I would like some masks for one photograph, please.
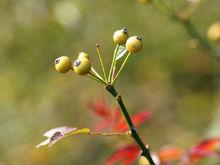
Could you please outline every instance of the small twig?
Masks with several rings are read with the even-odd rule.
[[[87,75],[87,77],[91,78],[96,81],[98,82],[106,85],[107,83],[92,73],[90,71]]]
[[[119,47],[119,45],[117,44],[114,52],[112,60],[111,65],[109,72],[108,79],[108,83],[112,82],[111,81],[112,74],[113,70],[113,68],[115,61],[116,57]]]
[[[91,70],[95,75],[97,77],[103,81],[106,82],[104,80],[92,66],[91,69]]]
[[[110,133],[96,132],[91,132],[88,134],[92,135],[105,136],[131,136],[131,132],[129,131],[125,132],[119,133]]]
[[[131,54],[130,52],[129,52],[122,64],[118,72],[112,82],[113,85],[114,83],[120,74],[123,69]]]
[[[105,69],[102,58],[100,52],[100,48],[99,44],[96,44],[96,48],[99,59],[102,70],[104,76],[104,80],[107,82],[106,72]]]
[[[115,76],[116,70],[116,66],[114,66],[113,69],[112,73],[111,82],[113,82]]]

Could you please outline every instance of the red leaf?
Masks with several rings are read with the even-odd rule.
[[[161,149],[160,150],[158,154],[161,162],[171,161],[172,160],[176,160],[180,159],[182,155],[182,151],[178,148],[171,146],[166,146]]]
[[[95,130],[99,131],[104,130],[112,130],[122,132],[129,130],[128,124],[127,123],[124,118],[124,117],[121,113],[119,108],[108,108],[104,101],[102,100],[98,100],[98,101],[90,103],[89,106],[93,113],[100,117],[101,121],[96,124],[95,129]],[[139,112],[135,115],[131,117],[131,119],[136,127],[137,127],[148,119],[151,115],[152,114],[148,111],[141,111],[143,112]]]
[[[131,145],[120,148],[114,153],[106,160],[105,165],[113,165],[119,162],[122,162],[123,164],[124,165],[131,165],[136,159],[140,152],[140,150],[138,146],[133,144],[134,145]]]
[[[149,111],[141,111],[143,112],[138,112],[138,113],[131,117],[132,122],[134,123],[135,127],[137,127],[144,122],[150,118],[151,114]],[[125,122],[124,118],[120,120],[119,121],[119,122],[115,124],[115,129],[122,132],[127,131],[129,128],[127,122]]]
[[[208,139],[203,141],[194,147],[190,149],[187,155],[188,159],[192,161],[193,161],[200,158],[208,157],[213,156],[219,151],[220,147],[220,137],[218,138]]]
[[[131,118],[135,126],[137,127],[141,124],[147,120],[151,117],[151,113],[148,111],[141,111],[143,112],[139,112],[135,115],[131,117],[133,118]]]
[[[111,118],[112,116],[111,111],[107,106],[104,101],[105,100],[100,99],[95,102],[91,102],[89,105],[90,109],[97,115],[103,118]]]

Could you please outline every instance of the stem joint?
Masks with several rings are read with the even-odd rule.
[[[116,100],[119,102],[123,101],[122,100],[122,98],[120,94],[119,93],[116,97]]]

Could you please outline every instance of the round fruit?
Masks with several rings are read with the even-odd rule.
[[[210,26],[207,32],[207,38],[211,41],[220,41],[220,22],[216,22]]]
[[[75,73],[80,75],[84,75],[90,72],[91,68],[90,60],[86,58],[80,58],[76,60],[75,60],[73,64],[73,68]]]
[[[55,60],[55,68],[58,72],[63,73],[64,73],[68,72],[71,68],[72,63],[71,62],[70,58],[66,56],[62,56],[56,59]]]
[[[128,32],[126,28],[124,28],[119,30],[118,30],[114,32],[113,37],[114,42],[117,44],[121,45],[125,44],[128,38]]]
[[[142,37],[137,36],[133,36],[129,38],[128,39],[126,43],[126,47],[129,52],[134,53],[138,52],[142,49],[143,45],[141,38]]]

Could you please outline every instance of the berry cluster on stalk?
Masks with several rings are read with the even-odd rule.
[[[109,71],[106,73],[106,68],[103,62],[102,57],[100,51],[100,45],[97,43],[96,48],[101,67],[102,71],[102,76],[95,70],[90,61],[90,58],[88,54],[84,52],[79,53],[77,59],[73,62],[71,62],[70,58],[66,56],[59,57],[55,61],[55,67],[57,71],[61,73],[65,73],[69,71],[69,70],[73,70],[76,74],[81,75],[85,75],[91,78],[104,85],[106,90],[115,98],[128,125],[130,130],[125,134],[131,136],[139,147],[141,151],[140,155],[143,155],[148,161],[151,165],[155,165],[154,161],[151,156],[150,152],[140,137],[134,124],[125,106],[121,96],[117,91],[114,86],[115,81],[116,81],[126,64],[131,55],[136,53],[140,51],[143,47],[143,45],[141,37],[137,35],[129,37],[128,31],[126,28],[122,28],[122,29],[115,31],[113,35],[113,40],[116,45],[112,58],[112,60]],[[118,65],[118,60],[124,59],[119,67]]]
[[[76,60],[72,62],[70,58],[67,56],[62,56],[56,59],[55,62],[55,68],[58,72],[62,73],[66,73],[70,70],[74,71],[76,74],[81,75],[86,75],[91,78],[97,81],[106,85],[109,84],[114,84],[114,83],[118,77],[125,65],[131,54],[139,52],[142,49],[143,45],[141,37],[137,35],[129,37],[128,31],[126,28],[122,28],[122,29],[115,31],[113,35],[113,40],[116,45],[112,60],[111,66],[108,72],[108,76],[107,74],[104,63],[103,62],[100,51],[100,45],[98,44],[97,43],[96,48],[100,63],[102,70],[102,76],[95,70],[90,61],[90,57],[88,53],[82,52],[79,53],[77,58]],[[120,58],[125,57],[124,60],[119,68],[117,70],[117,63]]]

